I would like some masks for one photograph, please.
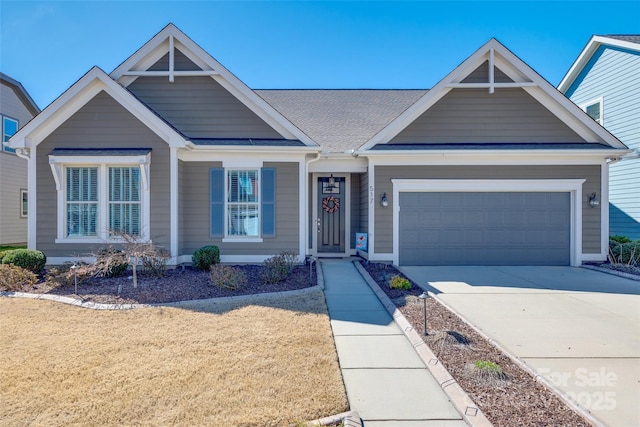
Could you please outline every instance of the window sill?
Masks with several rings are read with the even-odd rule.
[[[222,239],[223,244],[224,243],[234,242],[237,243],[262,243],[264,239],[257,237],[226,237]]]
[[[55,239],[56,244],[60,243],[65,244],[93,244],[97,243],[104,244],[119,244],[126,243],[125,239],[119,238],[99,238],[95,237],[87,238],[79,238],[69,238]],[[152,241],[146,237],[142,237],[139,241],[141,243],[152,243]]]

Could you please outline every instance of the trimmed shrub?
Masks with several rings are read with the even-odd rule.
[[[5,252],[2,258],[2,264],[12,264],[23,268],[37,274],[43,269],[46,263],[46,257],[43,252],[38,250],[22,249],[16,249]]]
[[[110,247],[108,248],[104,248],[99,250],[96,255],[96,261],[95,265],[99,274],[104,277],[118,277],[124,275],[129,265],[128,257],[124,251]]]
[[[396,289],[409,290],[411,287],[411,282],[407,279],[399,275],[394,275],[391,279],[389,283],[391,289]]]
[[[0,291],[18,291],[24,287],[34,286],[37,282],[37,276],[29,270],[16,265],[8,264],[0,264]]]
[[[610,242],[609,261],[613,264],[619,264],[636,265],[640,264],[640,242],[616,243],[612,244],[611,240]]]
[[[73,263],[67,262],[62,265],[48,268],[46,276],[46,281],[49,285],[57,287],[60,286],[74,286],[75,284],[74,278]],[[75,275],[78,284],[80,284],[97,274],[97,268],[95,265],[84,262],[80,262],[76,264]]]
[[[203,271],[208,271],[212,265],[218,264],[220,261],[220,254],[218,246],[204,246],[195,251],[192,257],[192,266],[199,269]]]
[[[265,283],[272,284],[280,282],[286,279],[293,270],[298,260],[298,255],[292,251],[284,251],[277,255],[271,257],[264,261],[263,266],[263,280]]]
[[[619,235],[615,235],[613,236],[609,236],[610,245],[612,241],[616,243],[628,243],[632,242],[631,239],[625,236]]]
[[[215,264],[210,266],[210,279],[212,284],[220,288],[232,290],[236,290],[246,286],[248,282],[245,274],[241,269],[226,265],[220,264]]]
[[[158,247],[153,247],[152,253],[145,255],[141,257],[141,262],[145,272],[150,275],[156,277],[163,277],[166,273],[168,260],[171,258],[171,254],[166,249]]]

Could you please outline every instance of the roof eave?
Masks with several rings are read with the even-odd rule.
[[[512,149],[494,150],[475,150],[471,149],[459,150],[371,150],[357,152],[359,155],[371,157],[383,157],[388,156],[393,157],[406,156],[445,157],[451,157],[472,156],[483,157],[500,155],[501,156],[509,155],[524,156],[540,155],[547,156],[555,156],[560,155],[564,156],[607,157],[620,157],[633,151],[629,149],[615,149],[534,149],[516,150]]]

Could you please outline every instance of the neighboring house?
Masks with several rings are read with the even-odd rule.
[[[204,245],[219,245],[223,262],[258,262],[287,249],[304,256],[348,256],[356,253],[356,233],[368,233],[368,248],[359,252],[370,260],[391,261],[397,264],[572,265],[606,259],[608,211],[590,205],[590,194],[607,204],[608,162],[628,152],[624,145],[493,38],[429,90],[251,90],[171,23],[109,74],[95,66],[11,139],[10,145],[29,158],[29,247],[43,250],[52,264],[72,259],[112,240],[110,229],[124,230],[169,248],[175,263],[189,262],[194,251]]]
[[[592,37],[557,88],[584,110],[590,116],[634,151],[620,158],[619,162],[611,163],[609,170],[609,212],[610,218],[609,229],[610,235],[625,235],[632,239],[640,239],[640,35],[607,35]]]
[[[41,111],[20,82],[0,72],[0,113],[2,136],[2,143],[0,147],[0,245],[24,245],[27,241],[27,216],[28,212],[27,195],[27,161],[17,156],[15,150],[6,144],[11,136]]]

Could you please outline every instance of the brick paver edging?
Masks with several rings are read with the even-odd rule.
[[[378,285],[370,276],[357,260],[353,263],[364,279],[380,300],[385,308],[393,318],[395,322],[409,340],[413,347],[428,369],[465,421],[472,427],[488,427],[492,425],[483,413],[454,379],[424,341],[418,332],[416,332],[408,321],[395,305]]]

